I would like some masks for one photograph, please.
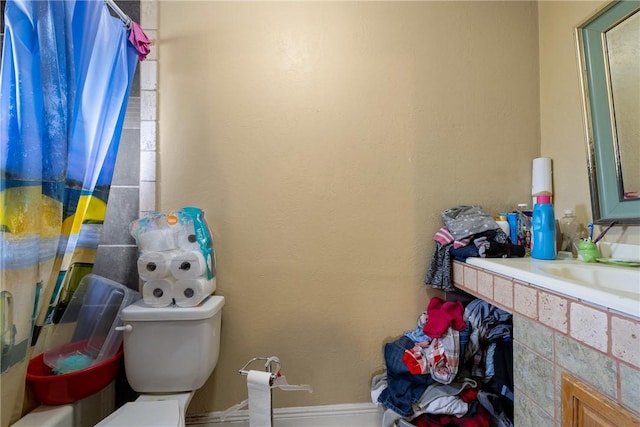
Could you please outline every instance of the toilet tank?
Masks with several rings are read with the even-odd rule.
[[[168,393],[192,391],[202,387],[217,364],[220,344],[221,312],[225,302],[224,297],[213,295],[196,307],[183,308],[174,306],[157,308],[148,306],[141,300],[124,308],[121,313],[124,333],[124,355],[126,375],[130,386],[136,391],[142,393]]]

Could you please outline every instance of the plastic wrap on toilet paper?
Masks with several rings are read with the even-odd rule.
[[[154,307],[163,307],[178,302],[185,307],[191,307],[197,305],[215,290],[216,277],[215,258],[211,233],[206,223],[202,210],[192,207],[187,207],[167,214],[155,212],[146,215],[132,222],[129,227],[130,234],[135,238],[139,248],[138,273],[141,280],[141,292],[146,303]],[[175,290],[175,281],[182,280],[194,280],[187,284],[181,283],[180,289]]]
[[[145,252],[138,258],[137,265],[138,273],[141,279],[145,280],[149,280],[167,277],[171,275],[170,268],[170,262],[176,254],[176,251],[162,251],[158,252]]]
[[[191,251],[200,250],[200,247],[193,222],[187,222],[180,226],[176,233],[176,241],[179,248],[187,251]]]
[[[144,248],[145,251],[169,251],[177,248],[177,242],[173,230],[167,229],[162,229],[158,230],[152,230],[142,234],[140,237],[140,247]]]
[[[214,292],[216,288],[216,279],[207,279],[203,277],[197,277],[199,278],[181,279],[176,281],[174,287],[174,300],[176,305],[180,307],[194,307],[201,303],[206,298]]]
[[[205,259],[200,251],[178,251],[169,263],[169,269],[173,277],[177,279],[188,279],[197,278],[202,276],[206,278],[207,267]]]
[[[163,279],[153,279],[145,282],[142,287],[142,296],[144,303],[152,307],[166,307],[170,305],[174,302],[174,283],[172,278],[165,278]]]
[[[194,235],[188,234],[188,241],[195,240],[198,244],[202,255],[206,262],[206,278],[211,279],[216,276],[215,265],[215,254],[213,248],[213,242],[211,234],[204,217],[203,211],[197,208],[189,207],[185,207],[179,211],[182,223],[186,230],[193,230]]]
[[[193,207],[185,207],[177,211],[166,214],[156,212],[148,214],[143,217],[132,222],[129,227],[130,233],[135,239],[141,253],[152,251],[161,251],[179,249],[188,253],[197,251],[201,253],[202,257],[205,261],[205,270],[204,274],[209,280],[216,276],[215,265],[215,255],[211,233],[205,220],[203,210]]]

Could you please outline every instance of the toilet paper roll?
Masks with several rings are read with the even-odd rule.
[[[532,176],[532,196],[545,195],[550,195],[553,193],[552,186],[552,163],[550,158],[546,157],[533,159]]]
[[[249,406],[249,425],[253,427],[272,427],[271,418],[271,375],[269,372],[250,370],[247,376],[248,402]]]
[[[174,232],[170,229],[160,229],[156,230],[152,230],[144,232],[140,235],[138,244],[141,250],[154,252],[172,250],[177,249],[177,244]]]
[[[203,277],[191,279],[181,279],[176,281],[174,287],[174,294],[175,304],[180,307],[192,307],[196,306],[215,291],[216,287],[216,278],[209,280]]]
[[[176,239],[178,247],[183,250],[190,251],[197,251],[201,249],[199,244],[197,238],[193,224],[187,224],[180,227],[176,233]]]
[[[153,279],[144,283],[142,289],[142,297],[144,302],[151,307],[167,307],[173,303],[174,293],[174,281],[170,278],[166,278],[162,279]]]
[[[170,268],[170,262],[175,255],[175,251],[161,251],[159,252],[145,252],[137,259],[137,267],[139,276],[144,280],[149,280],[167,277],[171,275]]]
[[[206,262],[203,255],[200,251],[181,251],[176,253],[170,262],[170,273],[177,279],[181,279],[198,278],[206,273]]]

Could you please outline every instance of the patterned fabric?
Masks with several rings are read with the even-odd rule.
[[[442,245],[442,244],[436,241],[436,247],[424,281],[425,285],[434,288],[441,289],[447,292],[453,291],[454,289],[452,282],[452,269],[451,258],[449,251],[453,244]]]
[[[443,227],[438,230],[434,236],[434,240],[442,244],[443,245],[447,245],[453,243],[453,248],[458,248],[463,247],[468,245],[472,242],[472,238],[467,238],[456,240],[446,227]]]
[[[480,299],[475,299],[466,306],[464,313],[464,319],[470,323],[471,327],[471,331],[463,359],[465,361],[471,361],[471,374],[487,380],[491,378],[487,373],[487,356],[491,341],[500,340],[510,340],[512,335],[511,314]]]
[[[481,207],[476,205],[472,206],[467,206],[463,205],[448,209],[442,212],[441,216],[445,225],[456,241],[470,236],[491,230],[501,229],[492,216],[485,212]]]
[[[498,230],[506,242],[507,237],[493,218],[479,206],[458,206],[441,212],[441,216],[445,225],[437,231],[434,237],[436,245],[425,279],[426,286],[443,290],[449,292],[454,290],[452,280],[450,248],[460,249],[465,247],[471,243],[475,234]],[[482,253],[490,252],[488,245],[482,245]]]
[[[446,227],[441,227],[436,233],[434,237],[434,241],[441,243],[442,245],[446,245],[454,242],[455,239],[453,237]]]
[[[459,334],[457,330],[449,327],[446,334],[441,338],[434,338],[430,345],[426,350],[426,354],[431,376],[434,380],[444,384],[448,384],[452,382],[457,374],[459,363]]]

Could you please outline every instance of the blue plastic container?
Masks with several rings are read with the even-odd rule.
[[[507,213],[506,215],[509,226],[510,232],[510,237],[511,241],[514,245],[518,243],[517,239],[518,225],[518,214],[516,213]]]
[[[552,203],[536,203],[534,206],[532,220],[532,245],[531,254],[532,258],[547,260],[552,260],[556,258],[556,231],[554,211]]]

